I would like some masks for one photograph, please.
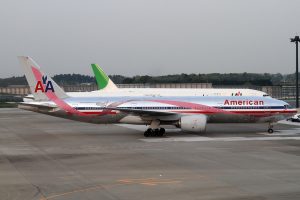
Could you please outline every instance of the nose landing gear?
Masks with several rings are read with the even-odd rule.
[[[268,133],[272,134],[274,132],[273,128],[273,124],[271,123],[269,123],[269,126],[267,132],[268,130]]]

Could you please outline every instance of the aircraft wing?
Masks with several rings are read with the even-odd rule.
[[[136,109],[120,108],[118,107],[107,107],[103,109],[110,110],[115,110],[124,112],[137,115],[144,116],[170,116],[179,115],[176,113],[167,112],[159,111],[148,110]]]

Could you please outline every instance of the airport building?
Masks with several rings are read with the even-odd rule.
[[[82,84],[78,85],[61,85],[62,89],[67,92],[85,92],[98,90],[98,86],[95,84]]]
[[[212,84],[210,83],[162,83],[158,84],[118,84],[116,85],[120,88],[212,88]],[[25,85],[10,85],[12,86],[4,87],[0,87],[0,94],[8,94],[21,95],[25,95],[30,94],[30,91],[29,86]],[[67,92],[84,92],[98,90],[98,88],[96,84],[82,84],[78,85],[61,85],[62,88]]]
[[[116,84],[120,88],[239,88],[243,88],[259,90],[265,92],[271,96],[275,98],[282,99],[290,99],[295,98],[295,85],[289,84],[285,84],[278,86],[265,86],[243,85],[238,86],[230,85],[212,85],[212,83],[159,83],[155,84]],[[30,94],[30,88],[26,85],[11,85],[7,87],[0,87],[0,94],[7,94],[23,96]],[[82,92],[98,90],[97,84],[81,84],[79,85],[60,85],[66,92]]]
[[[155,83],[151,84],[118,84],[116,85],[120,88],[212,88],[212,83]]]
[[[284,96],[282,86],[262,86],[261,89],[261,91],[266,93],[273,97],[278,99],[282,99]]]
[[[0,87],[0,94],[10,94],[19,95],[21,96],[26,95],[30,93],[30,89],[29,86],[25,85],[11,85],[7,87]]]
[[[285,85],[282,85],[282,98],[285,99],[295,98],[296,94],[296,86],[294,85],[289,84]]]

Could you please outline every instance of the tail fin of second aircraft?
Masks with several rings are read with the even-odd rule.
[[[24,56],[18,56],[19,60],[21,64],[24,69],[26,78],[30,88],[31,92],[33,95],[35,100],[42,101],[67,98],[68,96],[52,79],[51,77],[43,73],[38,65],[32,58]]]
[[[118,89],[118,88],[105,73],[97,64],[91,64],[93,72],[95,76],[99,91],[100,90],[114,90]]]

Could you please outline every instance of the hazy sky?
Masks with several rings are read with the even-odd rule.
[[[181,73],[246,72],[293,73],[295,66],[295,45],[289,42],[289,38],[300,33],[300,0],[183,0],[51,0],[0,0],[0,78],[16,75],[24,75],[15,56],[20,55],[28,55],[34,58],[46,72],[52,75],[62,73],[79,73],[91,75],[90,63],[98,63],[108,74],[135,75],[156,75]]]

